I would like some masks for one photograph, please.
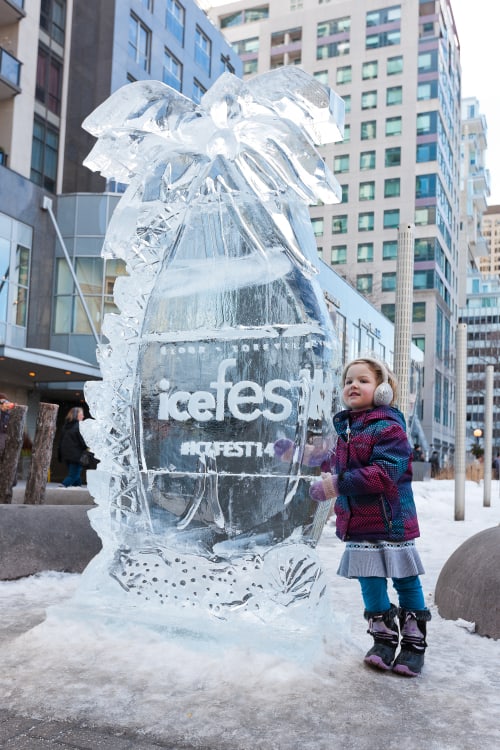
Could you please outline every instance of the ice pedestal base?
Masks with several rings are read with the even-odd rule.
[[[171,549],[119,550],[113,558],[107,558],[102,551],[84,573],[81,585],[73,598],[66,605],[51,609],[51,615],[58,618],[97,619],[117,629],[133,624],[164,634],[166,639],[178,638],[196,648],[219,649],[229,645],[279,653],[298,660],[310,660],[322,645],[323,637],[331,622],[331,607],[326,592],[325,577],[315,552],[309,545],[285,543],[265,549],[260,549],[233,559],[209,559]]]

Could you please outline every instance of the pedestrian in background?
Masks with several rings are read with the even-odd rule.
[[[14,403],[9,400],[3,393],[0,393],[0,460],[2,459],[6,445],[8,424],[10,419],[10,410],[14,407]]]
[[[81,458],[87,449],[87,446],[80,432],[79,424],[84,418],[84,410],[80,407],[73,407],[69,411],[65,419],[58,445],[58,461],[66,463],[68,472],[60,487],[78,487],[82,485],[81,476],[82,469]]]

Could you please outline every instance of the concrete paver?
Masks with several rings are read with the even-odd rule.
[[[16,715],[0,708],[0,748],[7,750],[44,750],[45,748],[55,750],[216,750],[205,746],[178,743],[173,744],[160,740],[149,739],[140,735],[117,730],[85,726],[80,726],[73,722],[64,722],[49,720],[41,720]]]

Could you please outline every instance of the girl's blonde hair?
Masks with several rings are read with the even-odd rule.
[[[373,357],[365,356],[367,357],[362,356],[353,360],[346,364],[342,373],[341,383],[344,388],[347,372],[351,366],[357,364],[367,364],[375,375],[377,380],[377,384],[387,383],[392,387],[393,396],[389,405],[393,405],[396,403],[398,394],[398,383],[395,375],[385,363]]]

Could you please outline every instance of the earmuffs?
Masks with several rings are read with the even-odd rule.
[[[388,381],[389,375],[386,366],[380,361],[371,357],[360,356],[358,359],[372,363],[379,368],[382,374],[383,381],[377,387],[374,392],[373,402],[377,406],[390,405],[394,396],[393,390]],[[346,373],[352,362],[346,366],[343,372],[341,382],[344,386]],[[342,402],[345,404],[342,398]]]

